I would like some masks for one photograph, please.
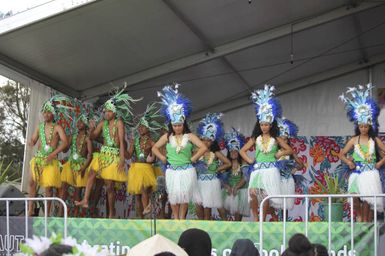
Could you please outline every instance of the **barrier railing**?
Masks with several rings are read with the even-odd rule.
[[[0,202],[5,202],[6,206],[6,234],[7,240],[6,238],[7,244],[6,248],[7,254],[5,255],[11,255],[10,248],[11,248],[10,243],[10,202],[17,201],[24,201],[25,217],[25,238],[28,238],[28,224],[29,220],[28,211],[28,202],[32,201],[35,202],[39,201],[43,201],[44,205],[44,235],[48,237],[48,218],[47,205],[48,201],[58,201],[63,207],[63,213],[64,211],[63,220],[63,238],[67,238],[67,205],[62,199],[53,197],[54,198],[0,198]]]
[[[286,199],[291,198],[305,198],[305,235],[308,236],[309,209],[309,198],[327,198],[328,202],[328,244],[327,246],[330,254],[331,248],[331,227],[332,223],[331,218],[331,210],[332,198],[349,198],[350,208],[350,235],[351,251],[355,250],[354,249],[354,221],[353,198],[374,198],[374,204],[373,208],[374,212],[374,217],[373,221],[374,225],[374,255],[378,255],[378,248],[377,244],[378,244],[377,202],[376,198],[384,198],[385,194],[370,195],[348,194],[332,194],[328,195],[322,194],[319,195],[314,194],[310,195],[280,195],[268,196],[263,199],[260,204],[259,217],[260,232],[259,239],[259,249],[262,254],[263,250],[263,217],[264,215],[263,206],[268,200],[273,199],[283,199],[283,232],[282,241],[284,246],[286,247],[286,222],[287,224],[286,216],[286,212],[287,208]]]

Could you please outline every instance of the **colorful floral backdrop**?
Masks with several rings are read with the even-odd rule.
[[[338,156],[339,152],[345,145],[350,138],[338,136],[333,137],[323,136],[311,136],[309,137],[300,137],[289,140],[294,151],[305,164],[306,168],[295,173],[294,177],[296,182],[296,193],[301,194],[320,194],[321,190],[316,181],[317,180],[324,184],[325,184],[325,175],[332,174],[337,175],[341,183],[340,185],[344,191],[347,191],[349,171],[346,165],[342,164]],[[296,221],[303,221],[305,218],[305,200],[297,198],[295,201],[295,207],[289,211],[289,219]],[[309,221],[318,221],[322,220],[324,215],[323,208],[320,204],[321,200],[309,200]],[[348,203],[344,203],[344,219],[350,218],[350,208]],[[380,172],[384,192],[384,188],[385,180],[384,173],[381,169]],[[384,141],[385,137],[380,137]]]

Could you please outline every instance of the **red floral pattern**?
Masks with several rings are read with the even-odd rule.
[[[307,148],[305,144],[305,140],[300,138],[291,138],[290,140],[290,144],[294,152],[294,153],[299,154],[301,152],[302,152],[306,151],[306,147]]]

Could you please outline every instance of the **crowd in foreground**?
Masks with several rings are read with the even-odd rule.
[[[148,239],[141,242],[130,249],[126,256],[212,256],[212,242],[209,234],[201,229],[192,228],[183,232],[180,236],[177,244],[170,240],[160,235],[156,235]],[[36,243],[37,238],[31,239],[27,239],[26,243],[22,247],[24,253],[18,254],[20,256],[38,255],[39,256],[67,256],[71,255],[94,256],[109,256],[108,251],[99,250],[98,248],[89,246],[84,241],[82,245],[77,245],[72,238],[68,239],[62,240],[55,237],[50,244],[42,242]],[[282,252],[281,256],[329,256],[328,251],[324,245],[311,243],[307,237],[302,234],[295,234],[289,239],[287,248]],[[257,256],[262,255],[254,243],[249,239],[239,239],[234,242],[231,251],[230,256]]]

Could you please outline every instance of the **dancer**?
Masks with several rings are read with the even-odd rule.
[[[233,215],[235,221],[241,221],[243,216],[250,216],[250,209],[248,201],[248,196],[247,181],[245,175],[248,169],[248,165],[242,164],[242,159],[239,153],[239,151],[243,146],[245,142],[245,137],[233,128],[232,132],[226,133],[225,138],[226,148],[228,152],[227,157],[231,162],[231,167],[228,171],[228,178],[224,182],[224,187],[225,189],[223,194],[224,198],[224,207],[226,211]]]
[[[198,126],[197,133],[205,145],[208,149],[200,159],[202,163],[200,168],[197,167],[198,177],[198,186],[202,201],[202,204],[196,204],[197,215],[199,219],[210,220],[211,218],[211,212],[212,208],[222,209],[223,205],[221,191],[221,181],[218,179],[217,174],[227,170],[231,165],[230,161],[222,154],[218,144],[218,142],[223,136],[223,124],[220,119],[223,114],[213,113],[208,113],[200,122]]]
[[[86,187],[88,176],[87,170],[92,159],[92,142],[89,138],[88,129],[88,120],[87,115],[85,110],[82,106],[82,102],[79,102],[81,111],[81,114],[75,118],[76,128],[73,134],[69,139],[70,155],[68,161],[63,165],[61,174],[62,188],[62,192],[60,196],[65,202],[67,198],[68,185],[75,187],[74,201],[79,201],[81,196],[82,188]],[[76,218],[77,217],[79,209],[76,205],[73,214]],[[60,207],[59,217],[63,215],[63,207]]]
[[[258,203],[267,196],[281,195],[280,182],[280,173],[276,166],[276,160],[286,155],[290,155],[292,151],[288,144],[278,137],[278,130],[276,118],[281,116],[281,108],[277,99],[273,97],[274,86],[265,85],[264,89],[256,91],[252,93],[252,100],[255,105],[257,121],[250,139],[243,147],[240,151],[240,156],[248,163],[253,165],[254,161],[247,154],[248,150],[255,145],[255,165],[250,175],[249,190],[249,199],[255,220],[258,221]],[[272,211],[271,207],[278,209],[282,206],[282,200],[276,198],[272,198],[263,205],[263,221],[266,217],[267,211]],[[278,147],[282,150],[278,153]]]
[[[282,195],[295,195],[295,183],[293,175],[296,171],[304,168],[304,164],[294,152],[290,155],[282,156],[279,160],[285,162],[279,166],[281,166],[280,170],[281,178],[281,191]],[[279,130],[279,137],[286,143],[290,146],[289,138],[296,137],[298,132],[298,127],[291,121],[287,119],[283,118],[277,118],[277,122]],[[292,209],[294,205],[295,198],[286,198],[285,209],[286,211]]]
[[[158,159],[164,163],[168,163],[166,174],[166,184],[169,200],[171,206],[174,219],[185,219],[186,217],[189,202],[202,203],[197,185],[197,178],[196,171],[192,164],[194,163],[206,152],[207,148],[200,140],[197,136],[190,132],[186,119],[191,112],[191,102],[186,98],[178,93],[178,84],[174,89],[170,86],[163,87],[162,93],[158,92],[158,96],[161,97],[163,106],[162,110],[169,123],[169,132],[161,137],[153,146],[152,151]],[[163,155],[159,150],[166,145],[167,154]],[[193,156],[193,144],[198,148]]]
[[[160,111],[156,103],[153,103],[148,105],[144,114],[139,119],[137,126],[138,134],[134,139],[130,141],[130,147],[128,153],[129,153],[128,157],[132,159],[131,165],[128,174],[128,184],[127,189],[128,193],[135,196],[135,205],[137,216],[143,219],[145,215],[151,212],[150,196],[152,192],[156,190],[157,183],[152,163],[155,159],[152,154],[151,149],[154,144],[150,132],[155,132],[161,128],[161,125],[155,119],[160,117],[159,113]]]
[[[35,156],[30,162],[29,197],[36,197],[37,184],[45,189],[45,197],[53,197],[53,187],[60,191],[61,185],[59,161],[56,156],[67,147],[68,141],[63,128],[59,125],[55,123],[55,119],[57,119],[59,114],[63,114],[62,117],[69,117],[67,104],[69,106],[72,100],[64,96],[55,95],[44,103],[41,111],[43,115],[44,121],[39,124],[32,136],[29,146],[32,147],[38,143],[38,150]],[[33,217],[34,213],[34,202],[30,200],[29,204],[28,215]],[[47,201],[47,207],[48,215],[50,214],[51,206],[51,201]]]
[[[370,92],[373,87],[369,83],[365,89],[363,86],[348,88],[346,93],[351,95],[350,99],[347,95],[342,94],[340,98],[345,104],[349,120],[354,123],[355,130],[355,134],[348,142],[339,155],[340,159],[347,164],[351,171],[348,184],[348,192],[354,194],[374,195],[378,194],[382,194],[382,190],[380,178],[378,171],[385,162],[385,158],[380,159],[378,151],[385,152],[385,146],[377,136],[378,130],[378,121],[379,109],[377,103],[370,96]],[[360,198],[355,198],[353,203],[357,216],[357,221],[361,221],[365,222],[372,221],[374,203],[376,203],[378,212],[383,212],[383,199],[378,196],[376,201],[370,197],[362,197]],[[353,148],[353,160],[349,159],[346,155]]]
[[[97,175],[98,175],[103,179],[106,186],[108,205],[108,218],[115,218],[115,182],[127,182],[127,176],[124,170],[125,160],[124,136],[125,132],[125,124],[133,126],[132,119],[133,115],[131,111],[131,104],[136,101],[127,94],[123,93],[125,88],[119,91],[110,99],[105,102],[103,106],[104,110],[104,119],[95,128],[91,125],[90,138],[95,139],[102,135],[104,141],[99,154],[94,156],[93,160],[90,165],[90,170],[85,193],[83,200],[79,202],[75,202],[76,205],[87,208],[91,191]]]

